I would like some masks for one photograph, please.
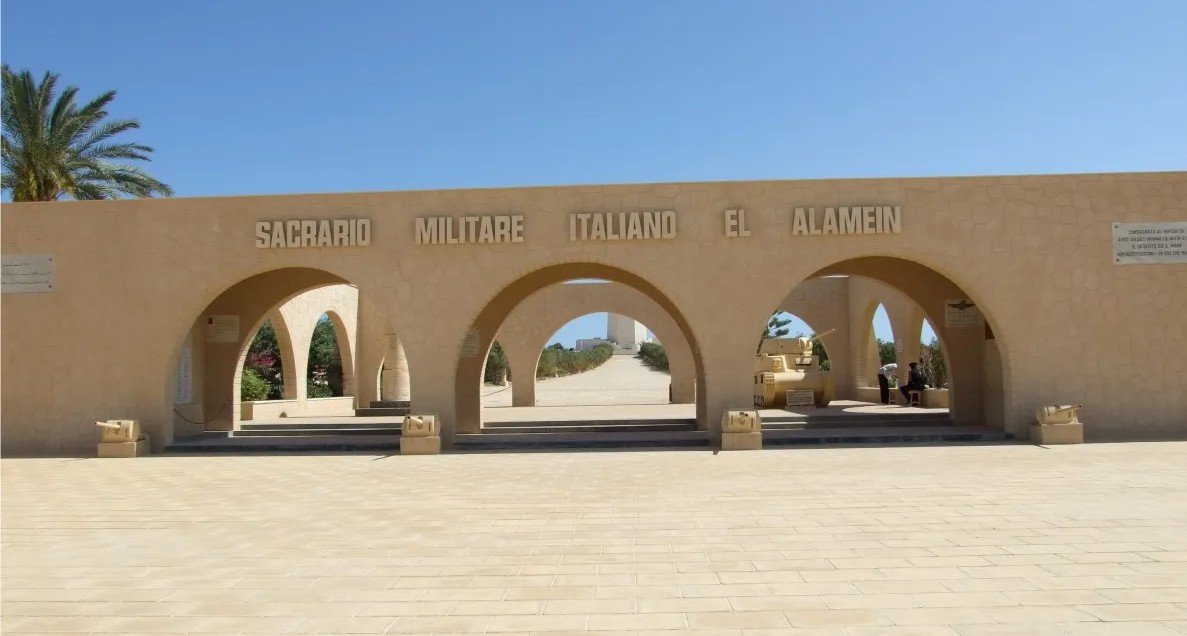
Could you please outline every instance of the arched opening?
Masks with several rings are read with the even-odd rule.
[[[927,378],[927,384],[929,388],[944,389],[948,387],[948,373],[942,346],[929,320],[924,317],[920,331],[920,354],[918,363],[923,373]]]
[[[689,326],[674,304],[656,287],[641,277],[621,269],[597,263],[570,263],[537,270],[522,277],[496,294],[477,317],[463,345],[456,376],[456,433],[472,436],[483,432],[482,402],[480,395],[487,358],[498,333],[499,344],[506,352],[511,369],[510,378],[513,389],[517,380],[542,368],[540,362],[550,363],[540,355],[544,347],[540,345],[514,345],[502,330],[510,314],[529,297],[551,286],[566,287],[581,287],[577,283],[586,283],[591,287],[598,285],[621,285],[645,297],[672,324],[672,332],[688,345],[689,366],[693,371],[694,383],[704,377],[698,349]],[[696,408],[686,407],[682,418],[705,429],[707,424],[703,401],[699,396],[689,396],[696,401]],[[588,412],[569,414],[573,421],[598,419],[598,413]],[[573,316],[565,316],[564,321],[553,327],[553,331],[574,318],[589,312],[583,312]],[[568,345],[561,343],[562,348],[578,350],[578,342]],[[517,353],[521,347],[535,347],[530,353]],[[525,371],[520,365],[529,360],[537,363],[533,369],[529,361]],[[617,311],[615,307],[599,307],[603,310]],[[474,350],[488,355],[472,355]],[[662,402],[657,407],[668,406]]]
[[[503,408],[521,406],[558,407],[588,407],[667,404],[671,402],[670,378],[666,355],[651,329],[630,315],[612,312],[600,312],[581,315],[558,326],[557,322],[582,309],[570,303],[542,312],[531,311],[529,317],[513,311],[488,357],[483,397],[483,408]],[[498,382],[491,372],[501,363],[511,368],[510,385]],[[662,363],[662,369],[649,366],[642,356],[645,349],[654,364]],[[543,291],[567,291],[568,285],[550,286]],[[573,299],[567,296],[544,296],[538,300]],[[512,324],[525,321],[530,318],[530,324]]]
[[[178,370],[189,368],[188,377],[175,378],[171,387],[173,394],[172,424],[163,441],[180,451],[250,445],[267,440],[269,447],[297,448],[326,443],[326,436],[390,445],[400,425],[398,414],[384,412],[370,415],[384,417],[383,422],[359,420],[355,394],[359,319],[358,289],[333,273],[308,268],[288,268],[260,273],[232,285],[209,302],[191,325],[174,360]]]
[[[798,396],[798,407],[782,406],[763,414],[764,425],[828,420],[827,426],[972,426],[1002,430],[1006,381],[1000,369],[992,370],[995,348],[986,337],[988,320],[969,293],[947,277],[921,263],[893,257],[864,257],[851,259],[821,268],[792,290],[811,310],[836,317],[833,322],[841,326],[836,338],[824,342],[847,350],[847,355],[830,355],[833,369],[850,365],[851,374],[833,373],[834,398],[825,409]],[[818,389],[812,375],[829,373],[828,369],[799,368],[801,378],[786,375],[777,391]],[[909,362],[928,362],[934,370],[924,374],[942,376],[943,380],[915,391],[908,383]],[[761,389],[757,373],[755,385],[756,403]],[[868,419],[841,422],[849,417]],[[878,386],[884,376],[889,386]]]
[[[319,317],[312,331],[309,344],[306,373],[307,395],[309,399],[329,398],[349,396],[353,395],[353,363],[350,344],[350,329],[337,312],[329,311]]]
[[[276,327],[271,319],[267,319],[256,332],[251,341],[240,377],[240,399],[245,402],[283,399],[287,396],[295,395],[295,387],[292,381],[285,382],[285,371],[292,372],[293,360],[289,360],[285,363],[288,347],[281,347],[281,340]],[[287,341],[288,335],[283,322],[277,321],[281,326],[280,332]]]
[[[168,389],[169,415],[162,443],[167,443],[177,437],[213,431],[231,431],[242,421],[241,372],[256,334],[266,322],[271,322],[279,344],[283,348],[286,332],[274,311],[287,300],[305,291],[347,282],[328,271],[308,268],[283,268],[250,276],[215,294],[196,314],[193,320],[178,338],[178,344],[167,368],[176,369],[184,354],[188,355],[191,369],[188,404],[175,404],[176,382],[170,380]],[[287,365],[284,385],[289,392],[296,383],[290,370],[296,365]]]
[[[902,349],[896,337],[884,304],[879,302],[869,324],[869,338],[870,344],[873,348],[870,358],[874,374],[887,365],[896,364],[898,354]]]
[[[754,405],[766,409],[810,405],[824,408],[834,399],[835,391],[830,359],[824,340],[833,331],[819,332],[800,317],[785,310],[774,312],[768,320],[760,336],[756,350]]]

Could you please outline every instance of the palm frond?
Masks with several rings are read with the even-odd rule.
[[[15,72],[5,63],[2,70],[2,112],[3,134],[0,138],[1,163],[0,186],[11,193],[13,201],[51,201],[63,197],[82,199],[117,198],[122,195],[137,197],[172,196],[173,189],[134,166],[109,163],[113,160],[149,161],[153,148],[142,144],[114,141],[117,136],[140,127],[135,119],[109,119],[107,108],[116,95],[115,91],[106,92],[80,106],[77,102],[78,87],[68,86],[58,93],[58,74],[47,72],[37,81],[29,70]]]

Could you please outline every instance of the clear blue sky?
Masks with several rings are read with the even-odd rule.
[[[1187,168],[1187,0],[804,1],[780,0],[604,0],[402,1],[210,0],[203,2],[9,0],[3,4],[2,55],[15,68],[57,71],[86,96],[117,89],[113,115],[137,117],[144,127],[128,137],[156,147],[151,171],[183,196],[662,181],[1166,170]],[[593,319],[563,335],[568,341],[605,330]]]

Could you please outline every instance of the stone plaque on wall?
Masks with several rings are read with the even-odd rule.
[[[1112,224],[1114,259],[1114,264],[1156,264],[1187,263],[1187,222],[1162,222],[1158,223],[1116,223]]]
[[[214,343],[237,343],[239,340],[239,315],[213,315],[208,317],[207,328],[207,342]]]
[[[965,328],[980,326],[980,314],[976,304],[967,299],[945,300],[945,328]]]
[[[2,293],[50,293],[54,291],[56,272],[54,257],[47,255],[15,255],[7,254],[2,257],[0,264],[2,270],[1,289]]]
[[[462,344],[460,357],[465,358],[475,358],[479,356],[479,332],[476,328],[468,332]]]

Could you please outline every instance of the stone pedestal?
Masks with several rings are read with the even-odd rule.
[[[441,446],[441,440],[439,436],[425,436],[421,437],[411,436],[402,436],[400,443],[400,451],[402,455],[425,455],[440,454]]]
[[[1077,421],[1071,423],[1051,424],[1041,425],[1036,423],[1031,425],[1030,440],[1036,444],[1041,445],[1076,444],[1084,443],[1083,424]]]
[[[728,410],[723,414],[722,425],[722,451],[747,450],[761,450],[762,446],[761,419],[757,410]]]
[[[1082,405],[1058,405],[1041,407],[1036,413],[1036,422],[1031,426],[1030,437],[1031,441],[1040,445],[1073,444],[1083,444],[1083,425],[1078,419],[1078,411]]]
[[[400,446],[401,455],[417,455],[440,454],[441,444],[439,433],[439,424],[436,415],[414,415],[410,414],[404,418]]]
[[[147,436],[135,442],[102,442],[98,443],[98,448],[97,457],[102,458],[126,458],[144,456],[151,454],[151,444],[150,440]]]

